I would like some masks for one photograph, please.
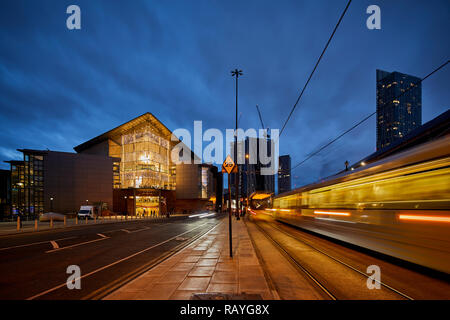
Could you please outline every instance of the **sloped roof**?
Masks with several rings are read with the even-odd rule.
[[[93,146],[106,140],[110,139],[114,140],[114,138],[126,133],[128,131],[140,125],[145,123],[149,123],[153,127],[157,129],[162,135],[164,137],[170,141],[172,133],[167,127],[152,114],[148,112],[131,120],[113,129],[102,134],[79,145],[73,148],[76,152],[80,152]]]
[[[131,130],[137,126],[147,123],[157,130],[163,137],[170,141],[171,141],[172,133],[164,124],[151,113],[148,112],[131,120],[98,136],[83,143],[73,148],[77,153],[79,153],[97,144],[101,143],[110,139],[114,141],[118,141],[115,138],[119,137],[124,134]],[[186,146],[191,152],[191,159],[200,159],[195,153]],[[182,143],[177,136],[175,142]]]

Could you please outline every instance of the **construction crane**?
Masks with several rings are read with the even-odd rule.
[[[259,117],[262,127],[262,129],[266,129],[265,128],[261,114],[260,110],[258,105],[256,105],[256,106],[258,113]],[[268,139],[270,139],[269,128],[267,128],[267,131],[263,134],[265,135],[264,137]]]

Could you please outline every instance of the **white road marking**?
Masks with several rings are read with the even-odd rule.
[[[103,238],[107,238],[108,237],[100,233],[98,233],[96,234]]]
[[[145,228],[133,231],[129,231],[129,233],[134,233],[146,230],[151,229],[148,227],[143,227]]]
[[[116,229],[112,230],[104,231],[103,234],[108,233],[116,232],[121,231],[123,230],[121,229]]]
[[[109,237],[104,237],[106,238],[102,238],[93,240],[80,243],[64,247],[50,250],[45,252],[46,253],[52,253],[54,252],[63,250],[79,246],[86,244],[95,242],[103,240],[109,239]]]
[[[105,269],[122,262],[127,260],[142,253],[152,249],[168,242],[172,240],[185,234],[195,230],[205,225],[207,225],[207,223],[205,223],[201,225],[189,230],[168,239],[155,245],[149,247],[133,254],[124,258],[123,258],[105,266],[99,268],[93,271],[83,275],[81,277],[74,279],[75,281],[89,276]],[[64,283],[59,285],[28,298],[25,300],[32,300],[48,293],[49,293],[66,286],[66,283]],[[103,239],[99,239],[97,240],[102,240],[107,238],[101,238]]]
[[[20,245],[9,247],[0,248],[0,251],[6,250],[23,247],[35,245],[51,242],[51,240],[47,240],[45,241],[37,242],[28,244]],[[54,241],[58,241],[70,239],[77,238],[75,237],[66,237],[68,238],[63,238],[52,240]]]
[[[52,243],[53,249],[58,249],[59,247],[59,245],[55,242],[57,241],[50,241],[51,245]]]
[[[102,233],[110,233],[114,232],[121,231],[128,233],[132,233],[145,230],[150,229],[150,227],[145,227],[142,229],[137,230],[133,231],[130,231],[126,229],[117,229],[105,231]]]

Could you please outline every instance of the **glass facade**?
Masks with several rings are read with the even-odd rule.
[[[18,209],[25,205],[24,204],[24,165],[22,161],[11,161],[11,194],[12,214],[18,214]]]
[[[136,196],[136,215],[141,216],[159,216],[159,196],[151,196],[143,195],[141,196]]]
[[[174,188],[173,178],[171,176],[170,159],[169,148],[170,144],[168,140],[158,135],[150,125],[132,129],[132,130],[121,136],[120,156],[121,160],[120,165],[120,188],[147,188],[173,190]],[[111,154],[114,152],[110,152],[110,156],[118,156]]]
[[[207,167],[201,167],[201,198],[204,199],[208,198],[208,193],[209,177],[209,168]]]
[[[20,212],[24,215],[30,217],[34,217],[40,214],[44,213],[44,166],[43,155],[24,152],[24,162],[15,161],[11,162],[11,181],[12,213],[16,214]]]
[[[390,73],[385,71],[377,70],[377,150],[387,147],[395,141],[402,138],[410,132],[420,126],[422,122],[421,115],[421,84],[419,78],[397,72]]]

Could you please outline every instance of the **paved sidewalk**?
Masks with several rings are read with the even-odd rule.
[[[227,216],[214,229],[159,265],[109,295],[104,299],[111,300],[138,300],[142,299],[157,300],[189,300],[193,294],[206,293],[239,294],[254,294],[259,295],[264,299],[274,299],[268,286],[258,259],[256,255],[243,220],[237,221],[233,218],[233,258],[229,258],[228,221]]]

